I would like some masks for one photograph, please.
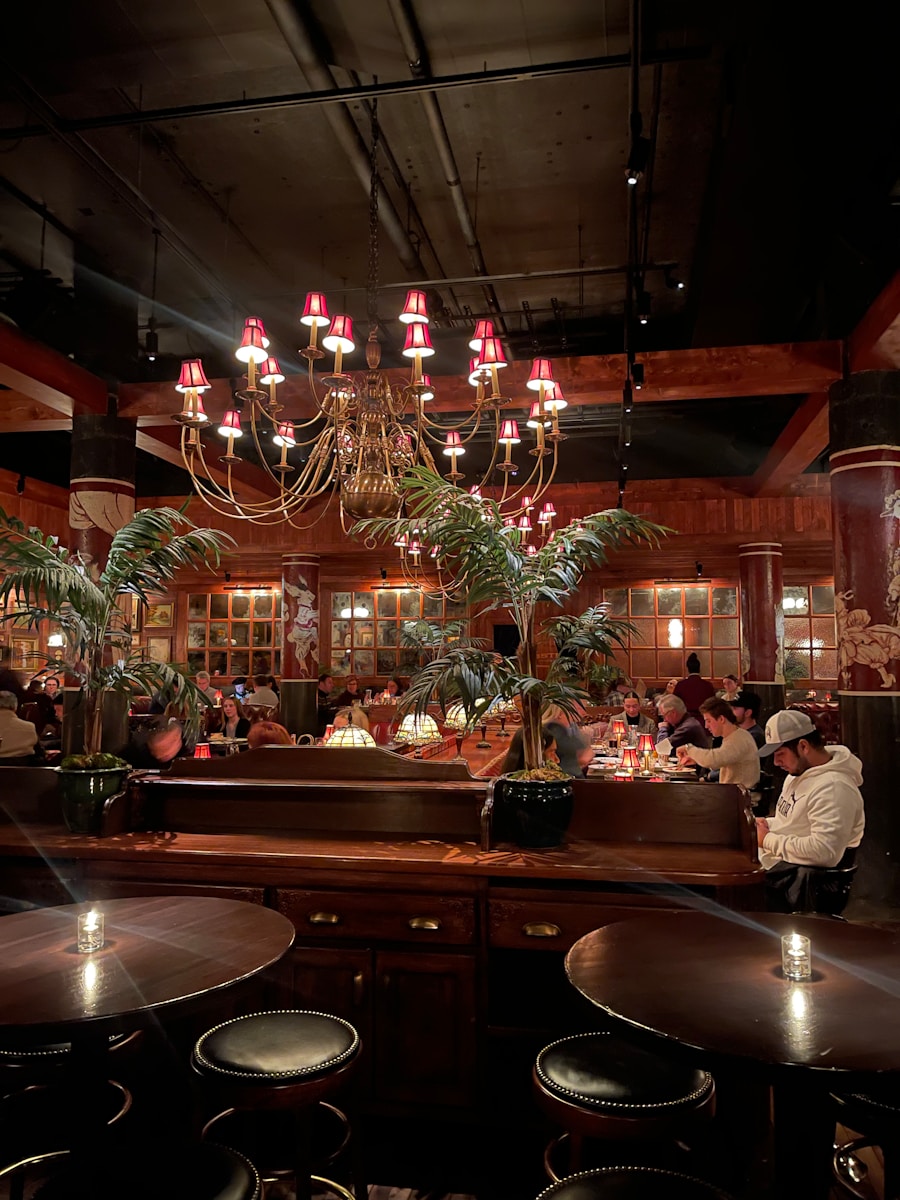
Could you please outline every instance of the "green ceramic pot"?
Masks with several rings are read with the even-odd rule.
[[[501,836],[507,836],[518,845],[527,848],[551,848],[562,844],[572,816],[573,806],[573,791],[571,778],[550,781],[513,779],[504,775],[501,804],[502,811]]]
[[[120,791],[130,768],[127,766],[93,770],[69,770],[57,769],[61,798],[62,815],[67,828],[72,833],[97,834],[101,831],[102,814],[106,800]]]

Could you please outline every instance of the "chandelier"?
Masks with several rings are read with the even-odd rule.
[[[377,306],[378,228],[377,115],[373,115],[367,295],[369,330],[365,348],[366,370],[352,374],[344,371],[344,359],[356,350],[351,316],[330,314],[324,293],[308,292],[300,321],[308,330],[308,344],[299,352],[306,363],[313,414],[306,419],[286,411],[277,391],[285,379],[260,317],[248,316],[234,357],[246,368],[246,377],[218,424],[210,421],[201,397],[210,387],[200,359],[184,360],[175,390],[182,394],[182,410],[172,418],[181,425],[181,457],[199,497],[221,515],[260,524],[288,522],[299,528],[315,524],[328,508],[317,503],[338,495],[342,522],[397,515],[401,507],[400,479],[415,466],[426,468],[455,482],[462,481],[461,460],[475,438],[491,438],[490,460],[472,491],[495,485],[496,499],[512,519],[524,519],[555,476],[559,444],[567,437],[559,428],[559,412],[568,405],[548,358],[534,358],[527,386],[533,393],[525,428],[532,431],[534,464],[517,487],[518,466],[512,450],[523,442],[518,420],[503,413],[513,403],[500,384],[508,359],[491,320],[478,320],[471,336],[468,381],[474,393],[468,411],[441,420],[428,410],[437,393],[424,366],[433,353],[425,292],[410,289],[398,320],[407,327],[402,353],[410,362],[409,374],[399,378],[382,370]],[[256,502],[241,495],[240,482],[233,477],[248,437],[270,494]],[[273,443],[281,455],[265,454],[267,443]]]

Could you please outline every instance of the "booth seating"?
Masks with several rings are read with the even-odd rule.
[[[842,736],[839,703],[832,701],[827,702],[810,701],[792,703],[788,707],[806,713],[822,735],[825,742],[831,745],[842,744]]]
[[[204,1125],[203,1137],[229,1144],[250,1135],[254,1147],[269,1146],[267,1153],[274,1153],[265,1125],[277,1115],[287,1114],[287,1144],[274,1145],[275,1162],[255,1159],[264,1177],[292,1174],[297,1200],[310,1200],[312,1181],[324,1186],[345,1200],[353,1200],[352,1194],[336,1182],[312,1174],[312,1120],[315,1109],[347,1084],[357,1062],[361,1046],[357,1030],[344,1020],[317,1012],[286,1010],[256,1013],[226,1021],[207,1032],[196,1042],[190,1062],[210,1101],[226,1107]],[[268,1122],[236,1125],[233,1116],[247,1113],[268,1118]],[[357,1196],[366,1195],[364,1179],[356,1178]]]
[[[712,1077],[707,1072],[687,1066],[636,1045],[606,1031],[579,1034],[558,1040],[540,1050],[533,1071],[534,1094],[540,1109],[567,1132],[550,1142],[544,1154],[545,1170],[552,1181],[560,1178],[553,1160],[559,1145],[568,1141],[568,1171],[579,1171],[583,1165],[585,1139],[607,1142],[674,1142],[714,1115],[715,1091]]]

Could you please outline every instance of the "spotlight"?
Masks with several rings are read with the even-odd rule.
[[[644,364],[636,362],[632,364],[631,374],[632,385],[635,390],[641,390],[644,383]]]
[[[380,575],[383,582],[387,582],[387,570],[383,566],[380,570]]]
[[[18,495],[22,495],[25,491],[26,477],[25,473],[21,473],[18,478],[16,485],[16,491]]]
[[[150,318],[148,325],[148,331],[145,338],[144,347],[145,354],[148,361],[152,362],[156,361],[159,349],[158,342],[158,336],[156,332],[154,319]]]
[[[647,325],[649,320],[651,305],[651,299],[650,295],[647,291],[643,290],[638,293],[637,306],[638,320],[641,325]]]
[[[228,571],[224,571],[224,577],[225,583],[229,583],[231,580],[231,573]]]
[[[625,172],[626,182],[629,186],[635,186],[646,169],[649,159],[650,141],[644,137],[638,136],[633,139]]]
[[[672,268],[666,268],[664,272],[664,280],[667,287],[676,290],[685,290],[685,285],[684,281],[676,277],[673,273]]]
[[[624,445],[627,449],[631,446],[632,434],[632,429],[630,421],[625,427],[624,434]]]
[[[698,578],[702,577],[703,571],[703,566],[700,561],[696,561],[695,564],[696,573]]]

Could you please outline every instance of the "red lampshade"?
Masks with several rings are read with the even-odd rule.
[[[182,364],[179,379],[175,386],[176,391],[183,392],[191,389],[201,392],[207,390],[211,387],[204,373],[201,359],[184,360]]]
[[[214,700],[216,704],[221,704],[223,698],[223,694],[221,690],[216,690],[214,693]]]
[[[478,361],[477,357],[470,358],[468,382],[473,387],[477,387],[481,383],[485,382],[487,375],[486,370],[478,365]]]
[[[418,322],[409,326],[402,352],[404,356],[409,358],[430,356],[435,353],[427,326]]]
[[[503,519],[503,526],[506,528],[515,528],[515,520],[512,516],[508,516]]]
[[[329,320],[325,295],[321,293],[309,292],[306,297],[304,309],[300,319],[301,323],[311,327],[313,323],[322,324]]]
[[[532,531],[533,527],[527,513],[523,513],[518,522],[518,529],[524,533],[528,533]]]
[[[533,390],[540,390],[541,386],[553,382],[552,365],[551,361],[546,358],[535,358],[533,361],[531,372],[526,384],[527,387]]]
[[[419,323],[428,324],[429,320],[427,312],[426,294],[422,291],[410,290],[407,295],[405,305],[398,319],[405,324],[414,324]]]
[[[353,337],[352,317],[344,315],[336,315],[332,320],[327,334],[322,340],[322,346],[327,350],[334,352],[340,348],[343,353],[351,353],[355,348]]]
[[[415,557],[420,555],[421,551],[420,543],[416,540],[412,540],[409,544],[408,551],[411,556]]]
[[[655,748],[655,743],[652,735],[648,733],[643,733],[639,735],[638,744],[638,753],[642,756],[653,752]]]
[[[397,537],[393,543],[395,547],[403,549],[407,547],[408,543],[408,536],[405,532],[401,532]]]
[[[530,543],[526,546],[525,551],[528,556],[535,556],[538,552],[537,547]]]
[[[244,324],[245,328],[251,327],[255,327],[259,329],[261,335],[263,348],[268,348],[270,340],[267,335],[262,320],[254,315],[246,319]]]
[[[421,378],[420,384],[423,390],[420,393],[420,400],[427,401],[434,399],[435,393],[430,375],[423,374]]]
[[[274,443],[279,446],[285,446],[289,448],[296,446],[296,441],[292,422],[287,421],[279,424],[273,439]]]
[[[485,338],[494,337],[494,329],[492,320],[479,320],[476,324],[475,331],[473,336],[469,343],[469,349],[477,352],[481,350],[482,343]]]
[[[263,385],[278,384],[284,382],[285,377],[281,370],[279,363],[274,357],[268,356],[260,370],[259,381]]]
[[[622,717],[617,717],[612,719],[610,728],[613,733],[619,736],[624,735],[626,731],[626,723]]]
[[[620,766],[625,769],[640,769],[640,762],[638,756],[638,751],[633,747],[624,749]]]
[[[501,368],[508,366],[499,337],[484,337],[476,361],[476,367],[481,368],[488,368],[492,367]]]
[[[211,758],[210,744],[201,742],[196,745],[194,753],[194,758]]]
[[[223,416],[217,431],[221,436],[226,437],[230,435],[235,438],[242,437],[242,431],[240,421],[240,414],[235,410],[228,410]]]
[[[483,501],[483,497],[479,485],[474,485],[469,489],[469,493],[472,498],[478,501]]]
[[[522,502],[522,507],[525,512],[529,512],[533,510],[534,506],[531,496],[525,496]]]
[[[245,326],[241,342],[234,355],[239,361],[247,363],[252,362],[259,364],[265,362],[267,358],[266,350],[263,345],[262,336],[258,327],[252,326]]]
[[[502,444],[520,444],[520,438],[516,419],[507,419],[502,422],[501,431],[498,440]]]
[[[203,423],[208,422],[209,418],[204,408],[201,394],[198,392],[194,406],[194,420],[198,423]]]
[[[553,503],[548,501],[544,504],[538,519],[540,524],[545,524],[552,520],[557,514]]]
[[[544,396],[544,402],[545,410],[550,411],[554,410],[558,411],[568,406],[568,402],[564,396],[560,386],[557,382],[553,381],[546,385]]]
[[[462,447],[460,433],[457,431],[451,431],[446,434],[445,446],[443,449],[443,454],[454,457],[465,453],[465,449]]]
[[[537,400],[532,403],[527,423],[527,427],[537,429],[542,425],[547,429],[551,423],[542,410],[541,402]]]

